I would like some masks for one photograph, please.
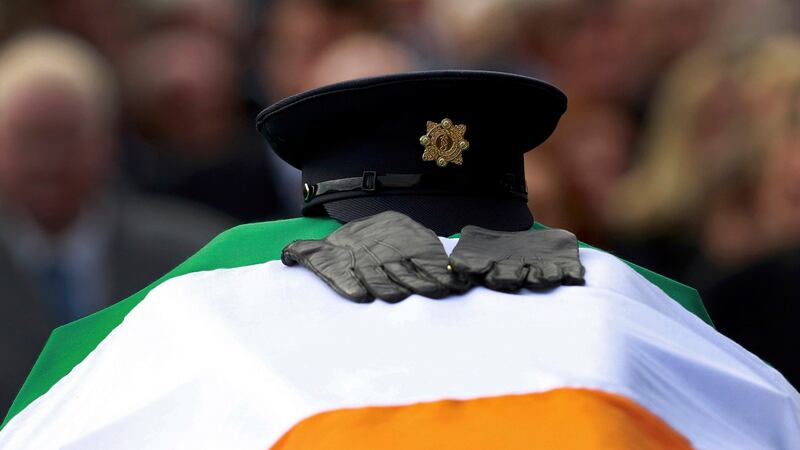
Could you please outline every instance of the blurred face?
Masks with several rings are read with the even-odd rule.
[[[567,116],[563,125],[557,132],[556,139],[560,146],[558,154],[559,159],[570,175],[569,179],[565,180],[579,197],[583,209],[591,215],[598,218],[604,214],[609,196],[623,174],[627,167],[632,136],[632,125],[623,111],[611,106],[598,106],[584,111],[576,110],[576,116]]]
[[[307,84],[303,86],[303,90],[352,79],[382,75],[398,72],[404,72],[413,70],[414,64],[409,52],[403,47],[377,35],[362,33],[341,40],[333,44],[321,55],[310,71]]]
[[[212,141],[218,126],[233,115],[233,101],[236,97],[235,86],[235,63],[229,52],[230,49],[217,40],[201,34],[187,34],[168,37],[160,48],[154,48],[159,54],[155,55],[160,67],[160,73],[156,76],[158,84],[155,94],[157,98],[153,105],[153,109],[148,112],[153,120],[157,121],[162,134],[190,148],[201,148],[204,141]],[[208,117],[218,117],[217,121],[209,121]]]
[[[625,100],[636,93],[638,86],[642,81],[641,50],[638,46],[642,39],[634,39],[635,30],[620,11],[612,8],[604,8],[596,11],[584,19],[582,23],[561,43],[557,64],[560,69],[564,83],[573,86],[573,90],[579,90],[589,96],[619,100]]]
[[[108,169],[109,141],[97,117],[86,102],[73,90],[62,84],[39,82],[16,91],[0,108],[0,194],[5,202],[26,213],[47,232],[58,233],[68,227],[78,216],[82,208],[102,182]]]
[[[212,34],[181,27],[174,28],[152,35],[139,46],[128,62],[128,80],[137,90],[132,102],[137,103],[137,113],[145,134],[168,145],[156,147],[173,152],[181,152],[190,157],[214,154],[225,149],[221,143],[230,138],[231,124],[238,119],[236,82],[238,65],[232,46]],[[152,67],[156,70],[142,70],[141,67]]]
[[[334,12],[315,1],[305,1],[291,0],[278,3],[272,10],[268,8],[264,18],[269,35],[263,44],[264,48],[261,52],[260,72],[259,77],[266,94],[276,100],[301,91],[312,82],[308,80],[308,75],[313,66],[329,44],[359,27],[357,19],[346,14]]]
[[[759,219],[769,236],[778,245],[797,242],[800,238],[800,132],[793,130],[790,134],[780,139],[764,165],[757,194]]]

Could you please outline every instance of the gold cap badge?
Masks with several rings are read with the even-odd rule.
[[[469,148],[469,143],[464,137],[466,130],[466,126],[462,124],[456,126],[450,119],[446,118],[439,123],[427,121],[427,133],[420,138],[420,143],[425,147],[422,159],[426,161],[435,161],[438,166],[442,167],[446,166],[450,162],[461,165],[463,163],[462,152]]]

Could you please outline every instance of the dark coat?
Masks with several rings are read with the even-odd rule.
[[[225,217],[178,202],[128,197],[116,199],[109,215],[112,229],[108,253],[105,258],[108,295],[106,306],[125,298],[156,280],[196,251],[217,234],[230,226],[231,222]],[[7,410],[20,388],[55,325],[39,295],[34,280],[16,265],[7,246],[0,239],[0,417],[4,417]],[[0,228],[6,218],[0,209]]]

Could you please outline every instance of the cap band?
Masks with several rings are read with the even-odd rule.
[[[451,174],[447,175],[424,173],[410,174],[393,174],[379,175],[374,171],[364,171],[361,177],[351,177],[324,181],[313,184],[304,183],[304,198],[306,202],[328,194],[353,191],[370,192],[401,191],[405,189],[426,190],[442,193],[462,194],[467,193],[490,193],[509,194],[527,201],[527,190],[524,178],[513,174],[505,174],[500,176],[458,175]]]

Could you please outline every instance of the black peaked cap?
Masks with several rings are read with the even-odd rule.
[[[523,154],[541,144],[553,131],[566,108],[567,97],[554,86],[532,78],[504,73],[480,71],[434,71],[406,73],[342,82],[294,95],[272,105],[259,114],[256,125],[278,156],[303,172],[306,198],[303,215],[328,215],[344,222],[389,210],[402,212],[443,235],[458,232],[463,225],[472,224],[499,230],[516,230],[529,228],[533,220],[526,205]]]

